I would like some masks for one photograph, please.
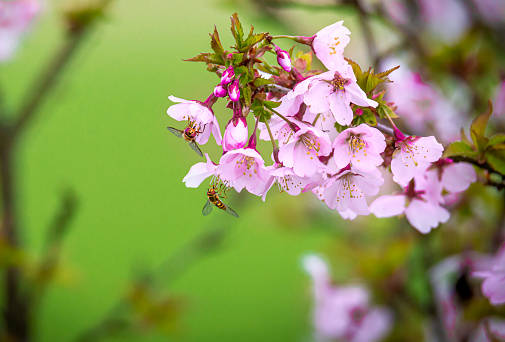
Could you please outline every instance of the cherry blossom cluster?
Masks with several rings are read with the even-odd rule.
[[[15,52],[21,38],[25,33],[36,15],[40,11],[40,6],[37,0],[15,0],[11,1],[0,1],[0,62],[8,60]]]
[[[340,21],[321,30],[311,37],[251,35],[243,42],[235,16],[232,20],[232,30],[237,40],[236,52],[221,50],[217,31],[212,35],[214,54],[202,54],[190,60],[207,62],[209,69],[221,77],[207,101],[187,101],[170,96],[171,101],[179,102],[168,109],[168,115],[179,121],[187,121],[185,139],[202,145],[207,142],[211,133],[224,152],[218,161],[214,161],[205,153],[206,162],[194,165],[183,180],[187,187],[197,187],[206,179],[212,176],[211,187],[221,184],[224,189],[245,190],[264,199],[275,184],[281,192],[296,196],[304,192],[312,192],[321,201],[347,219],[372,213],[378,217],[405,215],[410,223],[422,233],[427,233],[451,216],[445,207],[455,201],[455,194],[466,189],[477,178],[472,165],[457,163],[442,157],[444,148],[434,136],[424,137],[405,135],[394,124],[396,105],[383,99],[386,89],[380,91],[376,89],[379,84],[391,82],[387,77],[394,69],[375,75],[372,69],[364,73],[355,62],[344,57],[344,49],[350,40],[350,31]],[[310,53],[298,58],[292,57],[272,42],[279,38],[290,39],[298,43],[308,45],[327,70],[311,70],[307,63]],[[212,106],[219,98],[225,98],[233,114],[227,123],[223,138]],[[393,180],[404,190],[377,198],[369,205],[370,197],[377,195],[389,170]],[[272,144],[271,165],[266,165],[266,158],[257,151],[257,139],[268,141]],[[270,66],[263,56],[268,53],[274,54],[280,67]],[[254,116],[254,125],[248,124],[248,118]],[[400,104],[410,108],[407,100]],[[390,127],[379,123],[382,118]],[[253,127],[249,136],[249,126]]]

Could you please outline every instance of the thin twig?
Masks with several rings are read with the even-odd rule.
[[[35,80],[35,84],[29,87],[29,93],[24,101],[24,105],[20,110],[16,121],[13,125],[13,131],[15,136],[19,135],[29,123],[33,120],[36,113],[43,101],[47,96],[56,84],[59,76],[71,60],[77,49],[81,44],[86,36],[87,30],[83,30],[71,35],[70,39],[67,40],[49,63],[47,67],[43,69],[42,74]]]

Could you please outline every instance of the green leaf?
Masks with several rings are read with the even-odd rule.
[[[211,38],[211,47],[214,52],[219,55],[221,55],[224,53],[224,49],[221,43],[218,32],[216,27],[215,25],[213,34],[209,34]]]
[[[239,79],[239,84],[243,87],[247,84],[252,81],[252,78],[248,72],[246,72],[241,75]]]
[[[375,114],[368,108],[363,108],[363,113],[361,116],[362,120],[367,124],[373,126],[377,125],[377,122]]]
[[[199,62],[204,62],[208,64],[215,64],[224,65],[224,62],[221,55],[214,54],[208,53],[202,53],[190,59],[184,59],[184,61]]]
[[[250,107],[251,110],[254,111],[258,110],[259,108],[263,108],[263,105],[261,101],[257,99],[255,99],[252,103]]]
[[[500,174],[505,175],[505,149],[490,149],[485,152],[485,156],[489,165],[495,170],[500,173]]]
[[[348,128],[348,126],[345,126],[341,125],[336,122],[335,122],[334,126],[336,130],[340,133],[344,130]]]
[[[470,129],[470,133],[473,141],[478,151],[482,151],[487,144],[489,140],[485,138],[485,132],[488,122],[493,110],[491,101],[488,101],[488,107],[486,111],[473,120]]]
[[[384,101],[384,103],[380,103],[376,110],[379,115],[380,118],[387,118],[388,116],[392,119],[394,118],[398,118],[398,117]]]
[[[351,66],[356,77],[357,78],[362,75],[362,71],[359,65],[355,62],[350,59],[346,58],[345,59]]]
[[[234,66],[238,66],[239,65],[244,61],[245,57],[246,56],[242,53],[234,53],[232,56],[232,63]]]
[[[249,50],[252,46],[261,41],[269,34],[267,33],[261,33],[259,34],[255,34],[248,37],[243,44],[243,46],[238,50],[241,52],[245,52]]]
[[[269,101],[262,101],[264,106],[270,109],[276,108],[276,107],[280,106],[281,102]]]
[[[455,141],[457,142],[452,142],[445,150],[443,156],[443,158],[449,158],[453,156],[465,156],[473,158],[477,156],[477,152],[470,146],[466,143],[461,141]]]
[[[264,78],[259,77],[255,79],[253,84],[254,84],[255,87],[259,87],[264,85],[273,84],[273,81],[268,79],[264,79]]]
[[[378,77],[383,79],[384,78],[388,76],[394,71],[398,69],[399,67],[400,69],[400,65],[397,66],[386,71],[380,73],[376,75]]]
[[[244,102],[246,106],[250,106],[251,104],[251,98],[252,94],[251,89],[249,86],[245,86],[247,87],[242,88],[241,95],[243,98]]]
[[[238,17],[238,13],[234,13],[231,18],[231,30],[236,42],[236,47],[239,51],[242,48],[243,44],[243,38],[244,34],[242,25]]]
[[[491,137],[488,142],[486,146],[486,148],[492,147],[500,144],[505,143],[505,134],[501,133],[500,133]]]
[[[362,88],[365,92],[367,94],[368,94],[374,90],[377,86],[386,81],[371,73],[367,75],[365,87],[364,89]]]

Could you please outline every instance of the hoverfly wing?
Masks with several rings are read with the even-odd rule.
[[[175,135],[180,138],[182,138],[184,131],[171,127],[167,127],[168,130]]]
[[[202,152],[194,140],[193,140],[189,142],[190,147],[201,157],[203,157],[203,153]]]
[[[202,210],[202,214],[205,216],[209,215],[212,211],[213,207],[213,205],[208,199],[205,205]]]
[[[225,206],[224,211],[233,216],[239,218],[239,216],[234,210],[227,206]]]

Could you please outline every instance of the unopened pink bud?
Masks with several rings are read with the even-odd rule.
[[[240,97],[240,93],[239,82],[236,80],[232,82],[228,89],[228,93],[231,100],[234,102],[238,101]]]
[[[291,64],[291,60],[288,52],[285,51],[276,46],[275,51],[277,55],[277,59],[278,63],[285,71],[290,72],[292,67]]]
[[[355,114],[360,116],[363,115],[363,109],[361,108],[359,108],[355,110]]]
[[[216,97],[225,97],[227,95],[227,91],[223,86],[219,85],[214,88],[214,92],[213,92]]]
[[[221,77],[221,80],[220,85],[224,86],[232,82],[234,75],[235,75],[234,70],[232,66],[229,67],[224,71]]]
[[[241,117],[242,118],[235,118],[230,120],[227,126],[225,131],[222,145],[225,152],[237,149],[243,148],[246,144],[248,140],[248,132],[247,123],[245,118]]]
[[[394,136],[396,140],[400,142],[406,139],[404,135],[397,127],[393,127]]]

